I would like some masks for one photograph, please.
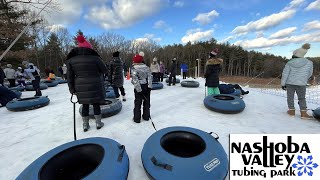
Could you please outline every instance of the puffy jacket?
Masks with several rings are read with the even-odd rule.
[[[181,64],[180,67],[181,70],[182,68],[182,72],[188,72],[188,65],[186,64]]]
[[[137,64],[133,64],[132,73],[132,78],[131,82],[134,86],[134,87],[137,92],[141,92],[142,90],[141,85],[144,84],[148,84],[148,88],[152,88],[152,82],[153,78],[151,74],[150,68],[144,64],[143,63],[139,63]]]
[[[70,51],[67,57],[67,79],[70,93],[76,93],[78,100],[80,104],[98,104],[104,102],[105,97],[106,93],[104,85],[104,74],[108,72],[105,65],[102,61],[100,57],[97,52],[91,49],[80,47],[82,48],[77,47]]]
[[[5,68],[4,71],[5,75],[7,79],[15,79],[15,70],[11,68]]]
[[[35,80],[35,76],[39,76],[40,78],[40,70],[32,63],[28,63],[28,68],[24,69],[23,71],[27,77],[28,76],[31,80]]]
[[[175,76],[176,74],[177,69],[177,65],[176,61],[172,61],[171,67],[170,70],[171,76]]]
[[[25,80],[25,74],[19,71],[17,71],[16,70],[15,75],[16,80],[23,81]]]
[[[307,85],[308,79],[312,76],[313,72],[313,62],[305,58],[294,58],[288,61],[282,73],[281,85],[284,86],[287,84],[294,85],[304,86]]]
[[[124,83],[124,73],[123,75],[124,68],[124,64],[122,60],[118,57],[113,57],[110,63],[109,71],[109,78],[111,81],[113,86],[118,87],[122,87]]]
[[[165,68],[163,64],[161,64],[159,65],[160,73],[164,73],[165,72]]]
[[[219,74],[221,70],[221,67],[222,59],[217,58],[215,59],[210,59],[206,62],[205,71],[204,77],[206,78],[205,86],[212,87],[218,87],[219,83]]]
[[[155,63],[151,63],[150,68],[151,72],[154,73],[159,73],[160,71],[160,67],[158,63],[153,64]]]

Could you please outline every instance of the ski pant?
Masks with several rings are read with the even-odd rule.
[[[159,73],[159,81],[162,82],[163,82],[163,79],[164,73]]]
[[[302,110],[306,110],[307,106],[306,105],[306,98],[305,100],[306,92],[306,86],[291,85],[287,84],[286,83],[287,91],[287,100],[288,108],[291,109],[295,109],[294,104],[294,94],[297,93],[298,99],[298,103],[301,111]]]
[[[153,80],[152,82],[159,82],[158,73],[156,72],[152,72]]]
[[[183,79],[186,79],[187,73],[188,72],[183,72]]]
[[[33,80],[32,81],[33,88],[36,92],[36,96],[41,96],[42,94],[40,90],[40,76],[35,76],[35,79]]]
[[[147,87],[149,86],[146,84],[141,84],[142,92],[138,93],[135,89],[134,92],[135,96],[134,105],[134,119],[132,119],[136,122],[140,122],[141,118],[141,107],[143,103],[143,111],[142,118],[145,120],[149,120],[150,116],[150,95],[151,89]]]
[[[17,80],[18,84],[18,85],[25,86],[26,86],[25,80]]]
[[[171,82],[174,86],[176,82],[176,76],[174,75],[170,75],[169,78],[169,85],[171,85]]]
[[[116,98],[119,98],[120,97],[119,90],[119,88],[122,96],[123,96],[127,95],[125,93],[125,89],[122,87],[124,86],[118,87],[113,86],[113,87],[115,94]]]
[[[82,115],[81,113],[82,117],[90,116],[89,115],[89,104],[83,104],[82,111]],[[93,104],[94,115],[100,115],[101,113],[101,111],[100,104]]]

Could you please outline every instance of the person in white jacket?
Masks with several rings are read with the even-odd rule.
[[[306,87],[308,80],[313,74],[313,62],[305,58],[304,57],[311,45],[307,43],[300,48],[294,51],[293,54],[292,59],[289,60],[283,69],[281,83],[282,89],[287,91],[287,102],[289,110],[286,112],[293,117],[295,115],[294,98],[294,94],[297,93],[301,116],[302,119],[313,119],[313,117],[307,114],[307,108],[305,96],[306,96]]]
[[[17,71],[15,73],[15,77],[18,83],[18,85],[22,86],[23,87],[27,86],[26,85],[25,80],[25,75],[22,71],[22,68],[20,67],[18,67]]]
[[[16,70],[12,69],[12,65],[11,64],[7,64],[7,68],[4,69],[4,72],[6,77],[10,84],[10,87],[14,87],[16,86],[15,83],[15,71]]]
[[[27,77],[28,76],[32,81],[32,84],[34,89],[36,92],[35,96],[42,96],[42,92],[40,90],[40,70],[32,63],[27,62],[29,61],[23,61],[22,64],[25,68],[23,71]]]
[[[63,77],[66,81],[67,77],[67,68],[66,64],[63,64],[62,69],[63,75]]]
[[[160,67],[157,61],[157,58],[155,57],[154,56],[153,61],[150,66],[150,68],[153,78],[153,82],[159,82],[159,79]]]

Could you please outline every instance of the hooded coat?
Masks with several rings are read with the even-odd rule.
[[[313,62],[305,58],[294,58],[288,61],[282,73],[281,85],[284,86],[287,84],[294,85],[303,86],[307,85],[308,79],[312,76],[313,72]]]
[[[218,87],[219,83],[219,74],[221,70],[221,64],[223,61],[222,59],[216,58],[211,58],[213,59],[209,59],[206,63],[205,70],[204,78],[205,76],[206,80],[205,86],[212,87]]]
[[[124,64],[122,60],[118,57],[113,57],[110,63],[110,67],[109,78],[110,79],[113,86],[118,87],[122,87],[124,83],[124,73],[123,75],[124,68]]]
[[[104,84],[104,74],[108,72],[105,65],[97,52],[89,48],[78,47],[71,50],[67,57],[67,63],[66,61],[67,69],[67,79],[70,93],[76,93],[78,100],[79,104],[96,104],[103,103],[106,95]]]

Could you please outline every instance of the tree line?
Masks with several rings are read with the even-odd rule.
[[[52,29],[44,17],[39,17],[34,19],[28,31],[16,42],[7,55],[3,58],[2,62],[10,63],[17,67],[22,60],[29,60],[38,66],[43,71],[47,66],[56,71],[64,62],[68,53],[72,48],[77,46],[76,35],[83,34],[93,47],[101,56],[103,60],[107,63],[111,60],[113,51],[121,51],[120,56],[129,67],[132,63],[132,58],[137,51],[143,51],[145,54],[145,63],[149,65],[154,57],[163,62],[166,67],[169,67],[173,58],[177,58],[178,67],[182,63],[187,63],[191,75],[198,63],[197,59],[200,60],[200,75],[203,75],[205,64],[210,52],[215,48],[219,49],[218,57],[222,58],[224,61],[221,74],[229,76],[242,76],[253,77],[259,75],[260,77],[271,78],[279,77],[285,64],[288,59],[268,53],[263,53],[251,50],[251,51],[246,50],[239,46],[236,46],[229,43],[219,43],[213,38],[207,41],[192,43],[161,46],[156,42],[151,40],[145,41],[128,40],[124,36],[110,32],[106,32],[96,36],[90,36],[80,30],[75,34],[71,34],[66,28],[61,27]],[[23,6],[18,7],[8,0],[0,0],[0,54],[2,54],[11,43],[26,26],[31,19],[35,16],[35,12]],[[314,62],[314,74],[319,77],[320,69],[320,57],[315,58],[308,58]],[[49,10],[59,11],[59,4],[53,4]],[[33,2],[21,0],[21,3],[31,3]],[[43,0],[42,5],[48,1]],[[20,1],[13,1],[16,3]]]

